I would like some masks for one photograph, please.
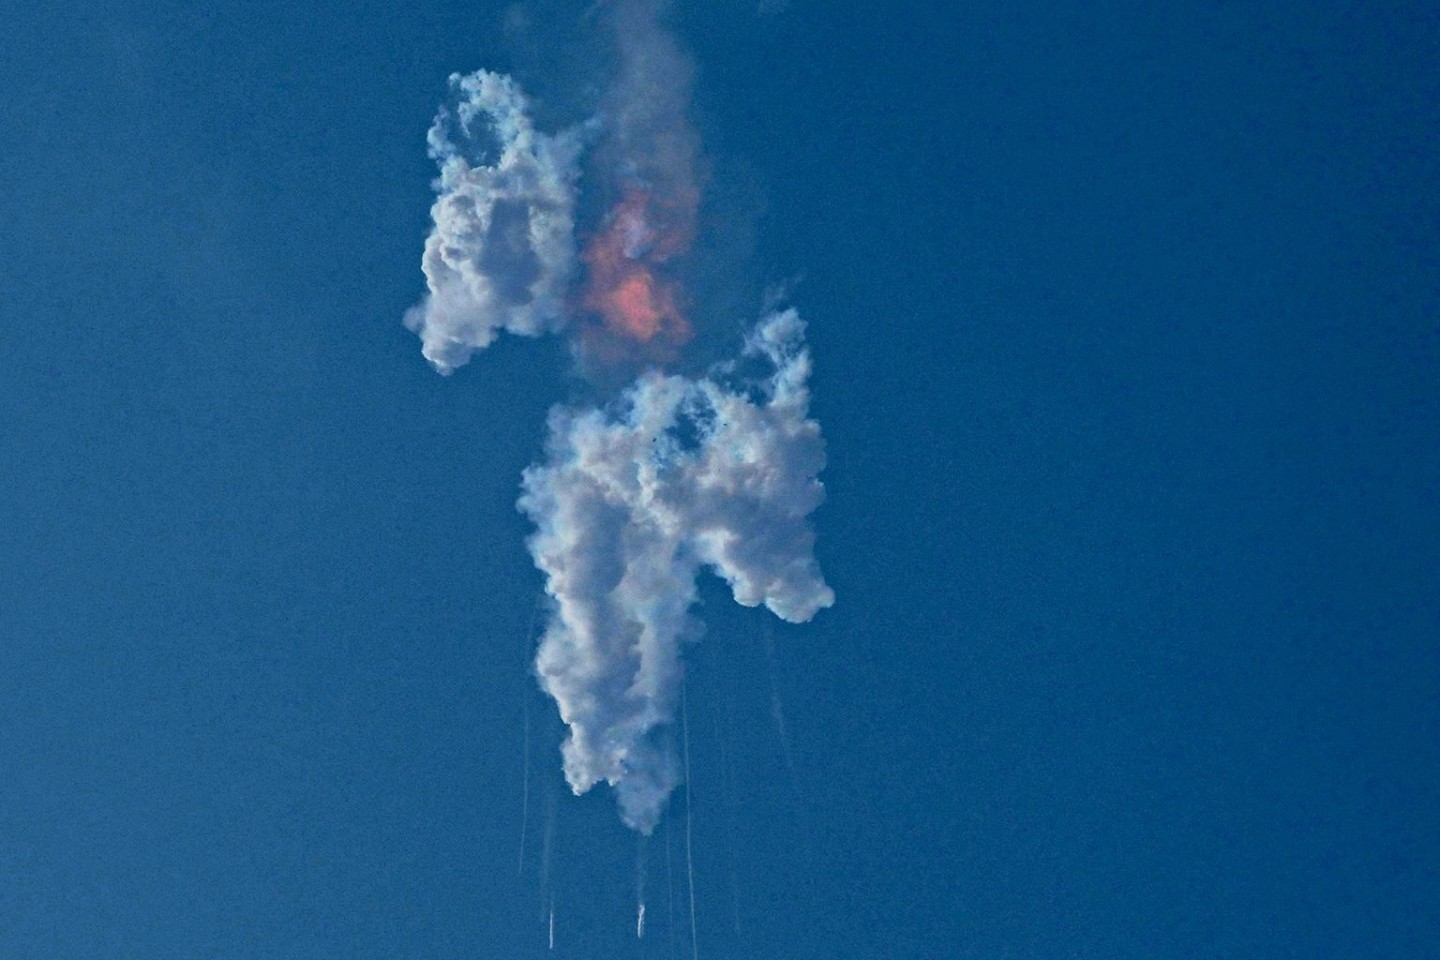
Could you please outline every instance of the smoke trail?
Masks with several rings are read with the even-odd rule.
[[[799,776],[791,738],[781,697],[779,667],[775,649],[774,630],[767,626],[765,633],[765,643],[770,683],[770,710],[782,756],[788,772],[797,810],[803,824],[808,822],[803,790]]]
[[[523,877],[529,814],[530,776],[530,718],[527,690],[522,704],[523,720],[523,733],[522,814],[517,873]]]
[[[518,861],[518,873],[523,877],[529,816],[531,758],[531,741],[530,692],[525,688],[522,692],[522,748],[523,752],[522,769],[522,817]],[[534,635],[540,604],[538,597],[533,607],[524,642],[524,647],[527,658]]]
[[[684,747],[683,752],[685,779],[685,801],[686,807],[685,834],[690,916],[690,928],[692,944],[692,960],[698,960],[698,934],[696,920],[695,890],[692,835],[693,831],[693,804],[691,790],[690,759],[690,746],[688,722],[688,706],[685,687],[682,683],[682,730]]]
[[[423,264],[429,293],[406,317],[433,366],[448,374],[504,331],[520,334],[566,333],[583,370],[603,382],[642,369],[632,384],[608,405],[551,409],[545,461],[525,470],[519,507],[537,528],[528,545],[554,603],[536,655],[535,674],[570,729],[562,749],[566,780],[578,795],[604,780],[615,789],[623,821],[643,834],[651,833],[681,775],[673,741],[683,645],[699,637],[702,626],[691,615],[697,574],[709,567],[727,581],[737,603],[766,607],[788,622],[805,622],[834,599],[814,560],[809,515],[824,499],[817,476],[826,461],[819,426],[808,415],[810,360],[801,319],[794,309],[770,309],[748,336],[740,359],[688,377],[662,371],[691,337],[694,320],[680,279],[694,240],[701,195],[699,140],[687,118],[693,69],[662,21],[665,0],[617,0],[603,8],[616,36],[619,72],[592,120],[559,134],[540,133],[531,122],[526,98],[511,78],[483,71],[450,79],[459,104],[439,113],[428,139],[441,170]],[[584,183],[604,211],[577,244],[576,214],[583,158]],[[487,134],[499,147],[485,151]]]
[[[677,953],[677,935],[676,930],[672,840],[671,835],[671,818],[666,818],[665,823],[665,830],[664,834],[665,842],[667,901],[667,927],[670,944],[668,955],[673,960]]]
[[[735,838],[737,826],[736,809],[736,796],[731,756],[728,747],[728,731],[732,723],[731,697],[727,688],[726,695],[722,701],[723,711],[718,708],[713,716],[721,771],[721,787],[723,798],[720,808],[723,813],[726,842],[726,862],[731,898],[733,932],[738,937],[742,932],[741,923],[740,896]]]
[[[637,910],[636,933],[637,939],[643,939],[645,927],[646,903],[646,894],[645,890],[647,872],[646,849],[646,837],[641,833],[637,838],[636,845],[636,892]]]
[[[553,898],[550,892],[550,883],[554,836],[557,814],[556,792],[552,789],[546,796],[546,819],[542,839],[540,886],[542,901],[542,917],[544,910],[544,905],[547,900],[552,904],[550,908],[553,914]]]

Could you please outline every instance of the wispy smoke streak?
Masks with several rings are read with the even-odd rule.
[[[518,874],[523,876],[524,872],[529,815],[531,758],[532,751],[531,742],[530,689],[522,689],[522,816],[517,870]],[[529,657],[540,607],[539,597],[532,607],[531,615],[524,642],[524,654]]]
[[[685,778],[685,802],[686,852],[690,915],[690,928],[692,947],[692,960],[698,960],[698,933],[697,929],[693,851],[693,806],[688,718],[688,707],[685,688],[682,684],[682,715],[683,755]]]
[[[643,939],[645,930],[647,862],[646,839],[645,834],[637,835],[636,874],[636,892],[637,910],[636,933],[637,939]]]
[[[540,889],[542,900],[542,919],[544,914],[545,902],[548,901],[553,915],[553,897],[550,886],[552,860],[557,813],[556,790],[551,790],[546,797],[546,818],[542,836],[540,875]]]
[[[676,920],[672,842],[671,833],[671,821],[666,818],[664,829],[666,865],[667,899],[668,908],[667,915],[667,926],[670,947],[668,955],[673,960],[677,953],[677,945],[678,941]]]

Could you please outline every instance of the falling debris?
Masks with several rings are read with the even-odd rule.
[[[524,872],[529,815],[531,758],[530,690],[524,689],[521,694],[522,703],[522,812],[518,862],[518,873],[523,876]],[[527,657],[534,635],[539,606],[538,599],[532,610],[530,622],[526,635],[525,644]]]
[[[553,898],[550,885],[554,839],[557,815],[557,802],[556,793],[553,789],[546,795],[546,818],[542,838],[540,877],[540,885],[542,917],[548,901],[550,911],[553,915]]]
[[[646,839],[645,835],[641,834],[637,836],[636,875],[636,894],[637,908],[636,935],[637,939],[643,939],[644,935],[646,906],[646,880],[647,876]]]
[[[665,822],[665,830],[664,834],[665,842],[667,901],[667,929],[670,943],[668,955],[673,958],[677,952],[677,927],[676,920],[673,860],[673,852],[671,838],[671,819],[667,818]]]
[[[688,707],[685,688],[682,684],[682,729],[684,744],[683,753],[685,772],[685,796],[686,810],[685,833],[690,915],[690,927],[692,946],[692,960],[698,960],[698,940],[696,920],[695,888],[693,854],[693,827],[690,764],[690,746],[688,720]]]

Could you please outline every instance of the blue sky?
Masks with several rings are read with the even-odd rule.
[[[706,221],[716,237],[701,291],[715,312],[751,311],[764,284],[792,277],[816,358],[813,407],[829,443],[817,552],[838,603],[801,628],[769,621],[702,583],[707,637],[689,652],[697,941],[702,957],[1420,957],[1440,950],[1440,665],[1436,493],[1440,490],[1439,33],[1424,5],[823,4],[797,1],[677,3],[675,27],[698,65],[693,114],[713,165]],[[424,289],[418,263],[433,195],[423,136],[452,71],[514,70],[557,116],[593,97],[597,27],[577,2],[526,6],[437,3],[61,3],[13,11],[0,46],[7,187],[0,194],[0,510],[0,955],[19,957],[543,957],[537,824],[555,795],[556,957],[683,956],[687,890],[677,876],[672,926],[662,830],[649,842],[650,933],[633,940],[634,845],[603,789],[578,800],[560,791],[556,728],[527,674],[526,634],[539,586],[515,503],[521,469],[538,458],[549,404],[581,393],[559,342],[504,339],[451,378],[435,376],[399,319]],[[534,722],[531,832],[519,874],[524,709]]]

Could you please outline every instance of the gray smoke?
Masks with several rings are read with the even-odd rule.
[[[429,153],[440,164],[439,195],[431,210],[434,223],[422,261],[429,294],[405,315],[405,324],[421,337],[424,356],[444,374],[466,363],[474,352],[489,345],[500,330],[531,336],[562,330],[566,323],[565,297],[575,275],[574,211],[581,139],[577,132],[553,136],[537,132],[529,119],[526,98],[511,78],[482,70],[467,76],[452,75],[451,84],[461,99],[453,111],[441,109],[428,133]],[[490,139],[498,140],[498,157],[485,157]]]
[[[678,217],[692,216],[699,197],[697,166],[699,141],[688,118],[693,65],[661,22],[660,14],[668,4],[657,0],[629,0],[616,5],[614,15],[620,58],[620,72],[606,100],[607,145],[618,154],[612,161],[623,177],[632,179],[656,193],[658,206]],[[677,224],[669,229],[690,230],[692,224]]]
[[[616,412],[557,407],[551,413],[547,463],[526,470],[520,507],[539,528],[528,544],[556,605],[535,665],[542,687],[555,699],[571,733],[564,747],[566,777],[577,794],[604,780],[616,789],[625,823],[648,834],[680,775],[665,728],[674,720],[681,679],[681,645],[699,632],[688,611],[696,598],[696,575],[707,565],[727,581],[739,604],[765,607],[789,622],[803,622],[834,601],[812,555],[814,538],[807,517],[824,499],[817,475],[826,461],[819,425],[808,417],[810,355],[803,345],[803,324],[794,309],[771,314],[752,332],[745,353],[763,358],[774,371],[757,391],[728,387],[718,377],[688,378],[648,371],[626,392]]]

